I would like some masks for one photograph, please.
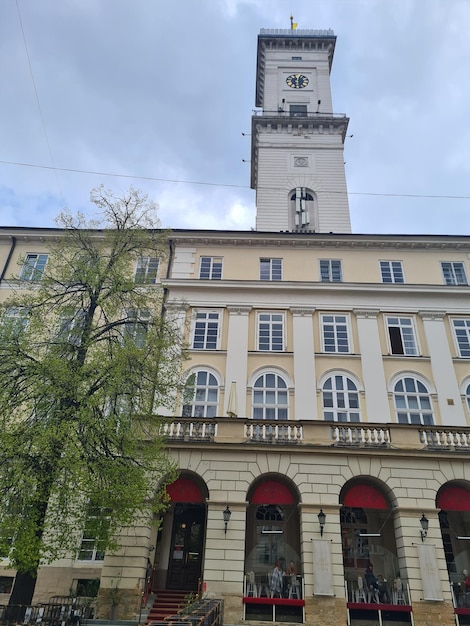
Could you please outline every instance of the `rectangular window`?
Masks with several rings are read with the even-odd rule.
[[[453,326],[456,339],[459,351],[459,356],[463,358],[470,358],[470,318],[465,319],[453,319]]]
[[[150,320],[150,312],[146,310],[133,309],[128,311],[127,320],[125,327],[125,339],[129,341],[133,341],[138,348],[143,348],[145,344]]]
[[[222,278],[222,257],[201,257],[200,262],[200,270],[199,277],[200,279],[219,280]]]
[[[403,266],[401,261],[380,261],[380,265],[382,281],[384,283],[404,283],[404,279]]]
[[[260,313],[258,316],[258,350],[263,351],[284,351],[284,314],[280,313]]]
[[[415,334],[414,326],[412,318],[404,317],[387,317],[386,321],[390,340],[391,354],[401,354],[407,356],[418,356],[417,344]]]
[[[441,262],[441,265],[446,285],[468,285],[465,269],[463,262]]]
[[[307,105],[291,104],[290,107],[290,115],[293,117],[307,117]]]
[[[9,307],[6,311],[4,321],[8,327],[10,331],[16,335],[20,335],[27,328],[29,311],[26,307]]]
[[[346,353],[350,352],[348,333],[348,316],[344,315],[322,315],[323,348],[324,352],[337,353]]]
[[[103,561],[105,554],[103,537],[106,533],[107,527],[109,524],[109,516],[105,515],[101,510],[96,507],[90,507],[88,517],[86,522],[77,556],[77,560],[86,561]]]
[[[196,313],[194,329],[193,343],[192,345],[193,349],[210,350],[218,349],[220,313],[211,311],[200,311]]]
[[[57,338],[60,343],[65,344],[67,343],[78,347],[81,344],[82,336],[85,320],[85,311],[81,309],[74,313],[66,314],[65,312],[60,318],[59,322]]]
[[[157,281],[157,276],[159,264],[159,259],[156,257],[152,257],[142,256],[137,259],[136,269],[135,276],[135,282],[141,284],[155,284]]]
[[[260,258],[260,280],[265,280],[269,281],[282,280],[282,259],[276,258]]]
[[[320,259],[320,277],[322,282],[342,282],[342,271],[341,260]]]
[[[31,281],[39,281],[41,278],[48,260],[48,254],[27,254],[20,275],[20,280]]]

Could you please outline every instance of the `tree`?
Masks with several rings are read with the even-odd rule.
[[[87,222],[82,215],[61,214],[48,259],[25,258],[20,276],[10,282],[13,293],[0,310],[0,492],[4,501],[0,513],[0,550],[9,555],[12,566],[19,570],[10,603],[31,603],[38,566],[75,551],[85,523],[104,549],[114,547],[117,528],[129,524],[138,513],[148,514],[165,508],[164,486],[174,479],[174,468],[165,449],[161,431],[162,418],[158,411],[163,407],[171,408],[180,384],[182,350],[179,335],[164,312],[164,289],[153,283],[158,263],[166,254],[166,238],[155,219],[155,205],[132,187],[123,197],[116,197],[101,187],[91,192],[91,199],[101,212],[99,221]]]

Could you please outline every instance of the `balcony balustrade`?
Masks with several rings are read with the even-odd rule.
[[[317,420],[287,421],[273,421],[226,417],[214,418],[180,418],[166,421],[162,426],[162,433],[169,443],[210,443],[257,444],[336,447],[337,448],[416,450],[431,452],[470,452],[470,428],[433,426],[425,427],[421,425],[365,423],[334,423]]]

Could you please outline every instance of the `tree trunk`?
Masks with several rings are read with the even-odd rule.
[[[18,623],[22,623],[26,606],[31,605],[35,589],[36,581],[36,577],[28,573],[17,572],[12,592],[8,603],[7,616],[11,615],[12,619]]]

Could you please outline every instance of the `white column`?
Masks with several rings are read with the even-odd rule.
[[[303,308],[292,307],[291,310],[293,322],[293,344],[294,366],[295,416],[297,420],[317,419],[316,381],[314,339],[313,330],[313,321],[312,317],[315,310],[313,307]]]
[[[390,422],[390,412],[383,361],[377,322],[378,310],[355,310],[359,341],[359,351],[361,355],[362,370],[364,386],[367,421],[372,422]]]
[[[446,425],[467,426],[460,397],[459,389],[451,354],[444,321],[445,313],[440,311],[432,311],[430,312],[420,312],[419,314],[423,322],[430,357],[434,383],[436,388],[438,403],[442,424]]]
[[[252,307],[236,306],[228,306],[229,320],[227,347],[227,354],[225,378],[225,399],[224,416],[226,412],[230,388],[234,381],[236,384],[236,389],[238,413],[238,417],[246,417],[247,364],[248,346],[248,331],[249,313]]]

